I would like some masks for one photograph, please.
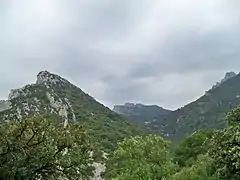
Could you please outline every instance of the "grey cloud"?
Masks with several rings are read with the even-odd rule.
[[[35,81],[36,74],[41,70],[48,70],[66,77],[99,100],[109,106],[128,101],[159,104],[169,108],[176,108],[195,99],[201,95],[224,75],[225,71],[232,70],[239,71],[240,26],[238,22],[240,16],[239,11],[238,1],[216,0],[211,1],[205,0],[200,1],[184,0],[180,1],[176,0],[153,1],[143,0],[124,0],[120,1],[104,0],[68,0],[64,1],[52,0],[37,0],[33,2],[11,0],[0,2],[0,23],[3,27],[0,31],[0,61],[3,67],[0,78],[1,86],[0,96],[6,96],[8,90]]]
[[[147,61],[139,64],[130,72],[129,76],[134,78],[147,77],[162,76],[167,73],[180,73],[184,74],[199,71],[220,70],[233,69],[239,64],[240,59],[240,54],[238,50],[240,46],[240,38],[239,34],[240,26],[235,29],[231,31],[217,33],[219,32],[212,32],[208,34],[202,35],[196,35],[190,34],[186,37],[182,38],[181,34],[176,34],[180,37],[173,36],[175,37],[168,40],[170,41],[166,43],[164,48],[157,50],[149,55],[151,61]]]

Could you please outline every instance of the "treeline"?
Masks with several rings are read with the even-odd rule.
[[[173,151],[171,148],[171,143],[159,136],[155,135],[136,136],[126,139],[118,143],[114,151],[108,157],[106,161],[107,168],[103,176],[108,180],[210,180],[236,180],[240,179],[240,107],[235,109],[226,116],[228,127],[220,131],[204,130],[197,132],[183,140]],[[48,180],[57,179],[67,179],[71,180],[82,179],[87,180],[92,176],[93,168],[91,164],[97,160],[93,155],[94,148],[89,137],[81,125],[70,125],[66,128],[52,124],[51,120],[40,117],[36,117],[19,121],[14,121],[0,126],[0,179],[5,180],[23,180],[44,179]]]

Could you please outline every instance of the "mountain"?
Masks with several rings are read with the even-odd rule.
[[[212,88],[215,88],[223,83],[228,80],[236,76],[237,74],[234,72],[227,72],[225,75],[225,76],[221,81],[216,83]]]
[[[236,107],[240,104],[240,75],[233,72],[228,72],[222,80],[215,85],[202,96],[195,101],[188,104],[183,107],[173,111],[166,110],[157,106],[151,106],[137,105],[129,103],[122,106],[115,106],[114,111],[127,117],[132,121],[143,125],[149,129],[156,134],[160,134],[176,143],[183,139],[185,137],[199,130],[204,129],[220,129],[226,126],[225,118],[227,113],[232,109]]]
[[[147,124],[151,121],[153,121],[158,117],[165,115],[172,112],[172,111],[164,109],[163,108],[156,105],[147,105],[130,103],[126,103],[123,105],[115,105],[113,109],[116,112],[130,119],[132,122],[140,124]]]
[[[225,77],[218,85],[213,87],[197,100],[164,116],[160,116],[156,118],[158,120],[152,122],[148,125],[151,130],[157,133],[160,133],[174,142],[178,142],[187,136],[199,130],[204,129],[220,129],[226,126],[225,118],[228,112],[240,104],[240,74],[227,73]]]
[[[95,99],[84,92],[79,88],[60,76],[51,73],[47,71],[43,71],[38,74],[36,83],[25,86],[19,89],[11,90],[7,101],[1,101],[0,108],[1,109],[0,116],[2,123],[6,123],[12,120],[21,119],[25,117],[42,115],[40,116],[51,117],[56,124],[65,126],[69,123],[78,123],[84,126],[91,138],[95,148],[98,150],[102,150],[106,152],[112,151],[117,143],[119,141],[126,137],[143,133],[141,129],[134,125],[133,125],[127,120],[98,102]]]
[[[221,83],[222,83],[236,76],[237,74],[234,72],[227,72],[225,76],[221,81]]]

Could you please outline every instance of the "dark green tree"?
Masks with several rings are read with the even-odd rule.
[[[171,180],[219,180],[219,178],[215,168],[213,164],[213,160],[207,155],[199,155],[197,159],[192,166],[182,168],[180,171],[168,179]]]
[[[86,133],[81,126],[75,125],[70,125],[66,128],[54,126],[50,120],[40,117],[33,117],[35,118],[25,119],[21,121],[14,121],[0,127],[0,174],[2,175],[2,179],[30,180],[35,179],[75,179],[88,179],[89,175],[89,158],[90,148],[88,138]]]
[[[217,132],[214,136],[212,140],[212,147],[210,151],[210,156],[214,159],[214,163],[217,167],[220,174],[220,178],[223,180],[235,180],[240,179],[240,126],[239,122],[240,118],[240,107],[239,107],[230,112],[227,116],[227,120],[229,125],[225,130]]]
[[[197,132],[183,140],[177,147],[175,150],[174,161],[181,167],[183,167],[187,165],[192,165],[197,159],[198,155],[202,154],[206,154],[210,148],[210,140],[213,134],[213,131],[211,130],[203,130],[198,132]]]

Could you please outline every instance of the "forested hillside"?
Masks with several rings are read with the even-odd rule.
[[[98,102],[95,99],[84,92],[82,90],[65,79],[57,75],[46,71],[43,71],[38,74],[36,83],[29,85],[27,85],[19,89],[11,90],[8,101],[2,101],[2,110],[0,113],[1,126],[6,126],[10,123],[21,121],[27,118],[38,117],[47,118],[58,127],[65,128],[76,124],[82,127],[86,131],[89,138],[90,145],[87,149],[92,152],[95,159],[94,163],[104,161],[105,154],[112,152],[115,148],[118,142],[130,136],[141,135],[145,133],[145,131],[139,127],[129,122],[129,121]],[[101,172],[104,168],[104,165],[98,164],[96,166],[101,166]],[[41,126],[40,122],[39,126]]]

